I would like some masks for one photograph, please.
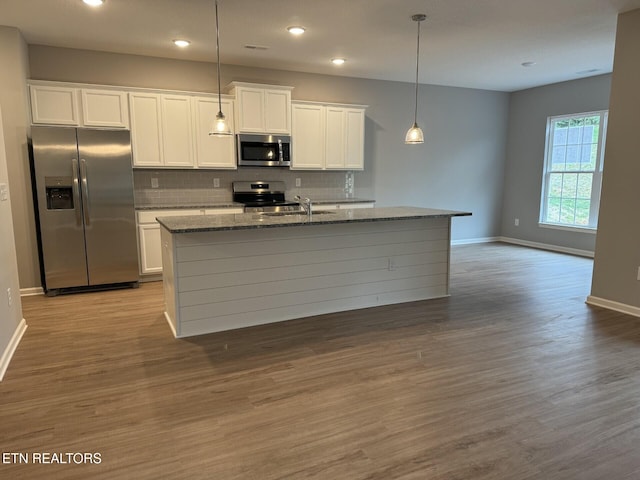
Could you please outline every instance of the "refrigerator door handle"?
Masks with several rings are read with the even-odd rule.
[[[81,159],[80,162],[81,189],[84,217],[85,225],[86,227],[90,226],[89,198],[86,170],[86,163],[85,159]]]
[[[73,195],[75,215],[76,217],[76,226],[82,226],[82,216],[81,207],[79,186],[78,169],[78,160],[74,158],[72,161]]]

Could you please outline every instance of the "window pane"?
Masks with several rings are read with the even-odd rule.
[[[562,196],[563,200],[568,198],[571,199],[575,199],[577,194],[577,182],[578,174],[564,174],[562,182]]]
[[[566,152],[566,159],[565,170],[574,171],[578,171],[580,168],[580,163],[581,145],[568,145]]]
[[[567,143],[570,145],[575,144],[579,144],[582,137],[582,127],[577,126],[573,126],[569,128],[568,135]]]
[[[562,146],[558,147],[554,147],[552,152],[552,156],[551,163],[552,161],[551,170],[554,171],[565,170],[565,163],[566,147]]]
[[[561,202],[560,198],[554,197],[550,197],[552,198],[548,198],[547,205],[547,217],[545,221],[553,223],[559,223],[560,219],[560,206]]]
[[[596,161],[597,155],[597,144],[586,144],[582,146],[581,159],[581,164],[580,168],[582,171],[595,170]]]
[[[561,203],[560,218],[560,223],[567,224],[573,224],[575,215],[575,199],[569,199],[563,198]]]
[[[590,204],[590,199],[586,199],[584,200],[577,200],[576,203],[575,224],[583,226],[587,226],[589,224]]]
[[[590,200],[592,191],[593,174],[589,173],[582,173],[578,175],[577,198],[581,199]]]
[[[567,128],[559,128],[557,122],[553,134],[553,138],[552,140],[554,145],[566,145],[567,141]]]
[[[562,193],[562,180],[563,174],[555,173],[551,173],[549,179],[549,188],[548,197],[561,197]]]

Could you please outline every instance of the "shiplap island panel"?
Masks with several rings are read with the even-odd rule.
[[[165,315],[176,337],[184,337],[347,310],[448,296],[450,235],[451,217],[470,213],[408,207],[347,210],[315,214],[310,219],[305,215],[272,216],[249,214],[210,216],[160,217],[164,271]]]

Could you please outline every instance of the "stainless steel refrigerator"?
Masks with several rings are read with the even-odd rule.
[[[137,286],[139,277],[133,189],[130,134],[123,130],[105,130],[57,127],[32,127],[31,134],[33,181],[43,286],[47,294],[52,295],[60,292],[111,286]]]

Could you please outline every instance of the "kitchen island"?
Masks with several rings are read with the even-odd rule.
[[[341,311],[448,296],[451,217],[471,215],[467,212],[411,207],[357,209],[307,214],[237,214],[197,216],[157,217],[161,227],[165,315],[175,337],[185,337]]]

